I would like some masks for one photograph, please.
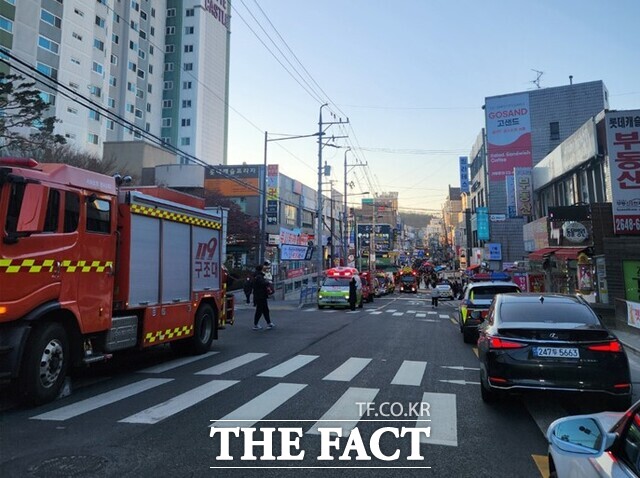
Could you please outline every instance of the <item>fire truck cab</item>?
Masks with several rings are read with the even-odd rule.
[[[413,269],[409,267],[405,267],[400,271],[399,282],[399,288],[400,292],[416,293],[417,295],[418,289],[418,278],[417,274]]]
[[[336,267],[325,271],[325,275],[318,292],[318,308],[321,309],[327,307],[349,307],[349,284],[352,278],[356,280],[356,304],[359,308],[363,308],[362,282],[357,269],[349,267]]]
[[[70,367],[106,360],[116,351],[133,348],[141,349],[169,341],[176,350],[197,354],[206,352],[222,327],[233,319],[233,303],[227,299],[221,259],[226,232],[226,211],[205,209],[203,199],[174,191],[158,188],[119,188],[115,178],[63,164],[41,164],[26,158],[0,158],[0,379],[15,380],[27,401],[35,404],[50,401],[57,397]]]

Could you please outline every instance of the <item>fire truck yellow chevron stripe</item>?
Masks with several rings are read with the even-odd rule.
[[[189,336],[193,331],[193,325],[186,326],[178,327],[172,329],[168,329],[151,332],[148,332],[145,336],[145,342],[150,344],[157,343],[176,338]]]
[[[21,272],[34,273],[42,273],[40,272],[52,273],[58,261],[51,259],[40,260],[30,259],[15,260],[9,259],[0,259],[0,273],[17,273]],[[71,273],[76,272],[105,272],[105,270],[113,265],[113,261],[76,261],[64,260],[59,262],[61,272]]]
[[[219,221],[208,220],[180,213],[173,212],[157,208],[139,205],[137,204],[131,204],[131,212],[135,214],[165,219],[170,221],[196,225],[199,226],[212,229],[222,229],[222,223]]]

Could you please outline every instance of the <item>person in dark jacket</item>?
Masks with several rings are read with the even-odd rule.
[[[254,316],[254,323],[253,330],[259,330],[263,328],[258,324],[260,319],[263,314],[267,324],[267,328],[271,329],[275,327],[270,318],[270,313],[268,305],[268,297],[271,286],[270,282],[265,278],[262,265],[257,265],[253,283],[253,287],[254,301],[256,306],[256,310]]]
[[[251,276],[248,276],[245,281],[243,286],[243,290],[245,294],[246,298],[246,303],[249,304],[250,302],[251,295],[253,290],[253,280]]]
[[[355,278],[352,277],[352,278],[349,283],[349,300],[350,308],[353,312],[354,311],[356,307],[357,293],[357,286]]]

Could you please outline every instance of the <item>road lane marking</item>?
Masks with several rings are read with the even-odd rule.
[[[451,318],[450,317],[451,322],[455,325],[458,325],[458,323],[455,319]]]
[[[432,315],[437,314],[437,312],[435,311],[427,311],[427,314]]]
[[[286,376],[311,362],[320,356],[315,355],[298,355],[270,369],[257,375],[261,377],[267,377],[282,378]]]
[[[478,348],[476,347],[472,347],[472,349],[474,353],[476,356],[477,357],[479,358],[478,352]]]
[[[549,468],[548,457],[543,455],[531,455],[542,477],[546,478],[550,475]]]
[[[247,364],[267,355],[266,353],[248,353],[243,355],[195,373],[197,375],[220,375]]]
[[[200,402],[240,382],[236,380],[214,380],[174,397],[166,401],[118,421],[121,423],[155,424]]]
[[[190,363],[207,358],[214,355],[220,353],[216,351],[212,351],[205,354],[197,356],[185,357],[173,360],[167,363],[161,364],[144,369],[137,372],[138,373],[160,374],[166,371],[171,370]]]
[[[40,420],[63,421],[127,398],[172,381],[174,379],[164,379],[148,378],[92,397],[30,418]]]
[[[439,314],[439,318],[443,319],[447,319],[450,318],[449,315],[441,314]]]
[[[332,406],[306,433],[317,435],[319,434],[318,427],[324,428],[333,427],[342,429],[342,436],[348,435],[352,429],[356,427],[358,422],[366,411],[366,407],[361,404],[373,402],[375,397],[380,389],[350,387]]]
[[[426,437],[421,434],[420,442],[437,445],[454,446],[458,446],[457,435],[457,426],[456,395],[445,393],[434,393],[424,392],[422,399],[422,403],[429,403],[429,421],[417,419],[416,424],[416,428],[427,427],[431,427],[430,437]]]
[[[417,312],[414,310],[407,310],[406,313],[409,314],[414,314]]]
[[[357,375],[373,360],[369,358],[363,358],[351,357],[339,367],[323,378],[323,380],[342,381],[350,381]]]
[[[371,310],[370,315],[378,315],[382,314],[382,311],[372,311]]]
[[[211,427],[225,428],[236,427],[251,427],[283,404],[307,386],[306,384],[283,383],[279,383],[236,409],[212,424]]]
[[[406,385],[419,386],[421,383],[428,362],[422,361],[416,361],[404,360],[390,384],[397,385]]]
[[[402,316],[405,314],[401,312],[396,312],[391,315],[393,316]]]
[[[416,313],[416,317],[418,318],[422,318],[426,317],[426,314],[424,313]]]
[[[395,309],[389,309],[387,310],[386,311],[386,312],[393,313],[397,312],[397,310]]]

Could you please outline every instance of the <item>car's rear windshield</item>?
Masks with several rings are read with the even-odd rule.
[[[470,292],[470,299],[489,300],[493,299],[497,294],[503,293],[507,293],[520,292],[519,287],[511,285],[492,285],[490,286],[484,286],[474,287]]]
[[[416,281],[416,277],[412,276],[402,276],[401,279],[402,283],[403,282],[411,283]]]
[[[500,306],[500,320],[503,322],[534,322],[563,323],[575,323],[587,325],[599,325],[599,321],[596,315],[590,310],[588,306],[574,303],[552,303],[548,301],[544,304],[537,301],[525,303],[520,302],[504,303]]]
[[[348,287],[350,279],[348,278],[326,278],[323,283],[323,286],[344,286]]]

